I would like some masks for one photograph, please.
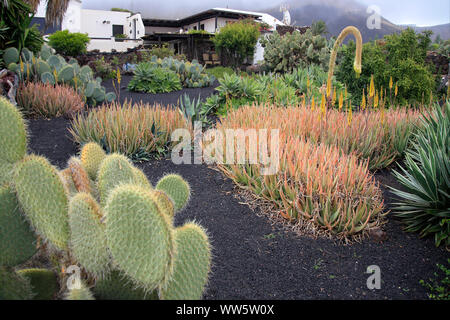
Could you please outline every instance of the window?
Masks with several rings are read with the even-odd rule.
[[[200,25],[200,30],[205,30],[205,25],[203,24]]]
[[[124,34],[124,26],[122,25],[114,25],[113,24],[112,29],[113,36],[115,36],[119,34]]]
[[[194,25],[193,30],[197,30],[197,26],[195,26]]]

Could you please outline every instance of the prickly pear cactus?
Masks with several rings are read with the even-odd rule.
[[[0,266],[0,300],[29,300],[33,298],[33,294],[32,292],[30,283],[28,279],[17,273],[13,270]]]
[[[34,234],[29,225],[24,219],[20,211],[16,196],[9,187],[1,187],[0,190],[0,265],[12,267],[19,264],[23,263],[33,256],[36,251],[36,239]]]
[[[14,181],[17,194],[21,206],[36,232],[44,238],[49,241],[57,248],[63,250],[67,250],[69,236],[68,217],[68,201],[65,187],[60,177],[58,170],[49,163],[47,159],[39,156],[32,155],[26,157],[20,162],[17,165],[14,177]]]
[[[52,270],[32,268],[33,269],[25,269],[17,271],[17,273],[25,278],[29,281],[32,291],[34,295],[33,300],[53,300],[59,289],[56,274]]]
[[[143,288],[138,288],[134,285],[132,280],[125,275],[118,271],[112,271],[105,279],[101,279],[97,281],[95,287],[93,288],[93,292],[96,298],[100,300],[158,300],[158,296],[157,291],[147,292]]]
[[[153,290],[158,286],[167,282],[172,272],[173,258],[175,251],[175,244],[173,240],[173,232],[171,223],[167,216],[159,211],[157,206],[150,196],[149,192],[142,188],[131,185],[118,186],[111,194],[105,207],[106,217],[106,230],[107,242],[114,261],[126,275],[142,284],[146,290]]]
[[[110,269],[110,259],[106,241],[105,226],[101,221],[103,216],[100,208],[97,202],[90,194],[84,193],[79,193],[71,199],[69,209],[69,224],[71,232],[71,239],[70,244],[73,255],[78,262],[90,273],[96,278],[102,278],[107,275]]]
[[[73,288],[69,290],[65,297],[65,300],[95,300],[95,299],[88,287],[83,283],[82,282],[79,288]]]
[[[10,103],[7,99],[0,97],[0,159],[10,163],[15,163],[24,157],[26,153],[27,147],[26,125],[18,109]]]
[[[208,275],[210,271],[211,251],[208,238],[203,228],[194,223],[189,223],[175,230],[175,239],[177,246],[177,252],[175,257],[174,272],[167,286],[160,291],[162,299],[171,300],[196,300],[201,299],[205,287],[208,280]]]
[[[156,189],[164,192],[173,200],[175,207],[175,213],[181,210],[185,207],[189,200],[190,196],[190,188],[186,181],[180,176],[175,174],[170,174],[162,178],[156,185]]]
[[[117,186],[121,184],[132,183],[135,178],[133,167],[129,160],[125,156],[118,154],[113,154],[106,157],[102,163],[99,169],[98,174],[98,187],[102,205],[105,205],[110,192]]]
[[[91,179],[97,179],[97,173],[99,169],[100,165],[106,156],[106,154],[102,148],[98,144],[94,143],[87,143],[81,150],[81,154],[80,156],[82,164],[86,169]]]

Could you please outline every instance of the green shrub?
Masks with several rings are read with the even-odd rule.
[[[425,34],[417,34],[411,29],[407,29],[401,33],[385,36],[383,40],[374,41],[364,44],[362,56],[362,73],[358,79],[353,71],[352,73],[355,48],[354,42],[351,42],[347,45],[343,47],[338,59],[339,65],[336,74],[336,79],[347,85],[349,92],[355,97],[355,101],[361,102],[362,96],[362,92],[365,87],[366,93],[372,74],[374,77],[375,87],[379,89],[387,89],[389,95],[389,83],[391,77],[398,86],[398,92],[397,101],[401,104],[407,104],[428,103],[430,99],[430,94],[435,90],[435,82],[429,68],[425,62],[426,52],[429,45],[429,35]]]
[[[206,70],[206,73],[213,76],[217,79],[219,79],[223,78],[224,74],[230,75],[234,73],[234,71],[233,69],[229,67],[218,66]]]
[[[296,30],[292,34],[288,33],[282,36],[276,31],[262,42],[264,49],[264,64],[270,71],[279,72],[290,72],[300,67],[304,68],[313,65],[319,65],[322,69],[327,70],[331,51],[326,38],[320,35],[313,35],[312,30],[308,30],[303,34]]]
[[[150,63],[146,62],[137,65],[134,72],[134,76],[128,85],[128,89],[132,91],[151,93],[163,93],[175,91],[182,89],[182,85],[178,75],[174,72],[167,68],[156,67]]]
[[[145,69],[158,68],[164,68],[169,69],[177,74],[183,86],[184,87],[197,88],[211,86],[215,80],[215,76],[209,76],[205,71],[205,67],[196,60],[189,62],[182,61],[169,57],[162,59],[152,56],[150,61],[145,62]]]
[[[91,65],[96,76],[102,77],[104,79],[112,79],[116,78],[116,70],[113,66],[113,65],[104,60],[106,59],[102,56],[101,58],[94,61],[93,61]]]
[[[392,189],[394,194],[401,200],[396,204],[395,210],[406,225],[406,230],[410,232],[419,232],[421,236],[434,235],[436,246],[441,244],[450,245],[450,127],[450,102],[447,102],[444,112],[438,104],[432,113],[423,116],[422,123],[413,139],[412,148],[406,152],[405,163],[405,168],[400,166],[401,172],[394,171],[394,175],[406,191]]]
[[[90,40],[87,34],[77,33],[70,33],[67,29],[62,31],[58,31],[53,34],[49,37],[49,45],[56,50],[57,53],[67,56],[77,56],[83,54],[87,52],[87,45]]]
[[[228,24],[217,33],[213,39],[217,52],[226,57],[234,67],[239,67],[243,63],[245,59],[249,57],[253,58],[255,47],[260,36],[259,27],[260,25],[250,20],[243,20],[238,22]]]

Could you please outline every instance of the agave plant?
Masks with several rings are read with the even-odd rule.
[[[406,225],[406,231],[413,232],[419,232],[421,236],[434,234],[436,246],[441,244],[450,245],[450,102],[446,101],[445,112],[437,105],[433,111],[423,116],[421,120],[422,124],[415,135],[411,149],[406,152],[405,167],[400,166],[401,172],[393,171],[394,175],[406,191],[391,188],[394,194],[401,200],[395,204],[398,215]]]

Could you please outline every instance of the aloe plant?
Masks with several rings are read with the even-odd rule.
[[[400,166],[400,171],[393,170],[394,175],[406,191],[391,188],[392,192],[400,199],[395,205],[395,210],[406,225],[406,231],[413,232],[419,232],[421,236],[434,235],[436,247],[441,244],[450,245],[450,104],[447,100],[444,112],[437,104],[432,112],[423,115],[422,124],[413,138],[412,148],[406,152],[405,163],[404,167]]]

